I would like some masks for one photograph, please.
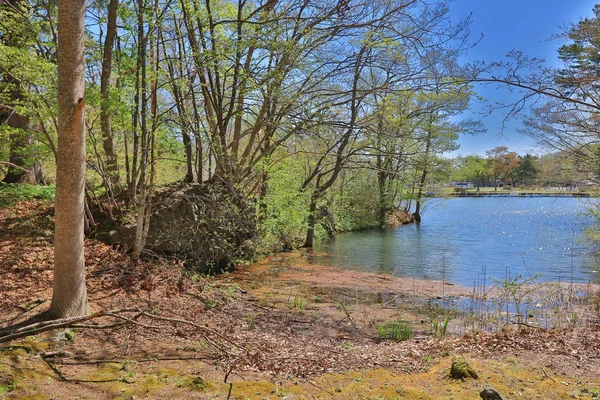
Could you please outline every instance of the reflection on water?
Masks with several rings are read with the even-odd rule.
[[[574,282],[586,282],[597,279],[600,260],[590,245],[580,239],[582,231],[594,222],[591,218],[582,214],[585,210],[585,200],[560,197],[520,198],[498,197],[481,198],[458,198],[446,200],[433,200],[423,217],[421,224],[406,225],[394,230],[374,230],[343,234],[316,246],[314,251],[330,253],[330,257],[317,257],[317,263],[398,275],[429,279],[445,279],[451,282],[472,286],[485,266],[487,278],[503,279],[509,271],[511,275],[520,274],[526,277],[540,274],[540,281],[570,281],[572,274]]]

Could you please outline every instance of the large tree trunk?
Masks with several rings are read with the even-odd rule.
[[[84,20],[85,0],[58,0],[58,25],[59,33],[58,56],[58,151],[55,205],[54,286],[52,301],[48,313],[51,318],[60,318],[84,315],[89,312],[85,276],[84,243],[84,194],[85,178],[84,91]]]
[[[387,175],[385,171],[379,170],[377,174],[378,181],[379,197],[379,211],[378,220],[380,228],[384,228],[386,224],[386,219],[388,211],[388,202],[387,179]],[[377,168],[382,168],[379,164]],[[382,157],[379,155],[378,159]]]
[[[413,214],[416,222],[421,222],[421,209],[422,197],[424,193],[426,184],[426,180],[428,172],[429,166],[429,160],[431,148],[433,133],[433,125],[434,115],[430,113],[430,116],[427,134],[426,143],[426,147],[423,160],[423,168],[420,180],[418,186],[415,211]]]
[[[132,258],[139,259],[144,248],[149,226],[151,201],[151,191],[149,191],[149,183],[152,179],[152,174],[149,181],[147,171],[150,158],[152,142],[151,136],[148,134],[147,117],[147,113],[148,109],[146,101],[147,97],[147,77],[146,52],[148,40],[148,36],[145,30],[145,24],[144,13],[146,5],[144,0],[138,0],[137,4],[138,8],[138,57],[140,57],[138,61],[140,79],[139,83],[140,113],[141,153],[139,169],[139,180],[136,186],[139,190],[139,195],[134,195],[138,209],[137,225]],[[153,49],[151,46],[150,54],[153,55]]]
[[[110,0],[108,7],[107,30],[103,51],[102,69],[101,78],[101,111],[100,115],[103,146],[106,158],[106,166],[108,177],[107,185],[109,185],[113,192],[120,192],[120,178],[114,141],[110,120],[110,81],[112,66],[113,47],[117,31],[117,18],[118,0]]]
[[[427,166],[425,165],[423,170],[422,173],[418,188],[416,200],[415,210],[413,214],[414,217],[416,222],[420,222],[421,220],[421,205],[422,201],[421,200],[424,192],[427,175]]]
[[[319,196],[312,194],[309,209],[308,221],[307,234],[305,242],[303,247],[308,248],[312,248],[314,243],[314,233],[316,222],[316,211],[317,201]]]
[[[9,138],[10,142],[9,165],[8,170],[2,181],[5,183],[22,183],[22,179],[27,173],[28,168],[26,166],[28,149],[32,142],[32,135],[25,131],[29,129],[29,119],[24,116],[13,114],[6,120],[6,124],[19,130],[10,134]],[[0,116],[0,122],[3,120]]]
[[[0,105],[0,124],[13,128],[9,136],[10,145],[9,152],[9,169],[1,182],[7,183],[21,183],[28,169],[29,150],[33,140],[30,120],[28,116],[18,113],[14,106],[22,104],[24,99],[22,82],[11,73],[4,73],[0,67],[0,77],[10,88],[9,105]],[[26,49],[28,37],[26,29],[16,29],[3,33],[0,38],[2,44],[13,48]],[[18,21],[19,15],[26,12],[27,4],[21,0],[9,0],[0,2],[0,6],[10,25],[12,18]]]

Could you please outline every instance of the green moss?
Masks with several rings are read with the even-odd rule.
[[[41,394],[27,394],[25,395],[19,395],[18,397],[14,397],[14,398],[18,398],[20,400],[49,400],[50,398],[49,396]]]
[[[177,377],[181,375],[180,371],[176,369],[172,368],[161,368],[154,371],[154,374],[166,379],[166,378],[173,377]]]
[[[12,391],[14,388],[14,380],[12,374],[3,372],[0,371],[0,396],[1,396],[6,393]]]
[[[249,381],[245,382],[236,382],[231,384],[231,399],[243,399],[266,398],[276,393],[276,386],[274,383],[266,381]]]
[[[145,376],[145,379],[138,384],[136,386],[137,391],[143,394],[146,394],[154,392],[161,388],[163,386],[163,382],[157,376],[153,375]]]
[[[206,380],[199,376],[188,376],[183,378],[178,382],[178,386],[189,390],[201,392],[206,392],[215,391],[218,387],[213,383]]]
[[[26,353],[20,353],[17,355],[23,355],[27,353],[38,353],[47,350],[49,347],[49,343],[41,340],[35,337],[29,337],[22,341],[12,343],[9,349],[12,351],[22,350]]]
[[[108,364],[103,364],[101,368],[95,372],[86,377],[85,379],[90,380],[100,380],[117,379],[121,379],[121,372],[123,369],[123,365],[115,363],[106,363]]]

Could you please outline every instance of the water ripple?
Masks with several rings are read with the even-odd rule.
[[[585,203],[581,200],[573,198],[527,198],[489,197],[485,198],[460,198],[447,200],[428,209],[420,225],[405,225],[396,230],[377,230],[344,234],[318,246],[315,250],[329,252],[332,256],[318,262],[350,268],[422,278],[439,279],[444,275],[447,280],[464,285],[472,285],[485,265],[488,276],[501,280],[508,271],[513,275],[520,274],[524,276],[540,274],[542,280],[569,280],[572,272],[575,281],[584,282],[598,279],[600,259],[590,246],[579,239],[582,232],[593,223],[592,219],[584,215]]]

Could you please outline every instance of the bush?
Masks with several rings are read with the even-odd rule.
[[[268,195],[262,200],[264,204],[259,204],[259,208],[264,207],[258,213],[262,213],[259,223],[259,229],[261,240],[261,252],[269,253],[296,248],[302,245],[306,235],[310,193],[300,191],[303,178],[303,166],[300,160],[289,157],[281,161],[268,172]]]
[[[346,182],[340,181],[340,187],[331,207],[335,222],[335,227],[337,231],[355,231],[364,229],[375,228],[379,226],[378,214],[379,208],[379,190],[377,186],[377,180],[372,171],[353,171],[354,176],[346,176]]]
[[[8,184],[0,183],[0,207],[9,207],[14,205],[18,202],[24,200],[32,200],[36,199],[41,200],[53,201],[55,196],[55,185],[49,185],[45,186],[41,185],[17,184]]]

